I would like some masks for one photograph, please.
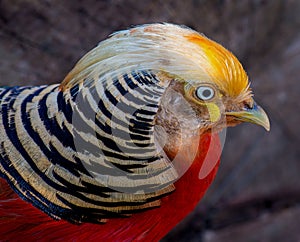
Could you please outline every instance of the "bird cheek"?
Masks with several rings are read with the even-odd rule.
[[[209,117],[211,122],[213,123],[219,121],[219,120],[221,116],[221,112],[219,106],[214,103],[206,103],[207,109],[209,113]]]

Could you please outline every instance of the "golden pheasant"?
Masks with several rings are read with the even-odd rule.
[[[213,179],[218,167],[221,148],[217,133],[228,126],[233,126],[242,122],[250,122],[260,125],[269,130],[269,120],[263,109],[254,102],[247,75],[237,58],[222,46],[189,28],[166,23],[144,25],[115,33],[84,56],[60,84],[53,85],[0,88],[0,174],[2,178],[0,185],[0,240],[53,240],[76,241],[98,240],[103,241],[155,241],[160,239],[190,212],[194,209]]]

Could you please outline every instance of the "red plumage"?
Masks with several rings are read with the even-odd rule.
[[[162,198],[161,206],[147,211],[135,214],[127,218],[110,219],[104,224],[91,224],[87,223],[80,225],[75,225],[65,221],[55,221],[39,210],[22,200],[13,192],[5,181],[0,178],[0,240],[2,241],[22,239],[24,241],[30,240],[47,241],[51,240],[60,241],[138,241],[157,241],[167,234],[170,230],[193,210],[202,197],[214,178],[218,168],[219,164],[218,160],[221,152],[220,143],[216,135],[206,134],[201,137],[198,147],[198,153],[193,163],[186,173],[175,183],[176,190],[171,194]],[[199,178],[200,169],[204,166],[208,166],[213,167],[207,176],[202,179]]]

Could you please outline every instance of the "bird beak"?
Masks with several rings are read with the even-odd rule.
[[[267,115],[263,109],[258,105],[254,102],[252,108],[245,108],[244,110],[240,111],[231,111],[225,113],[227,114],[225,115],[234,117],[234,119],[240,121],[244,122],[248,122],[253,123],[259,125],[263,127],[268,131],[270,130],[270,124],[269,119]]]

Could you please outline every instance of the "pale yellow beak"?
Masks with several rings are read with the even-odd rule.
[[[254,102],[252,108],[248,108],[244,110],[240,111],[232,111],[226,112],[226,115],[231,116],[232,116],[237,120],[244,122],[248,122],[253,123],[259,125],[263,127],[268,131],[270,130],[270,124],[269,119],[267,115],[263,109],[258,105]]]

